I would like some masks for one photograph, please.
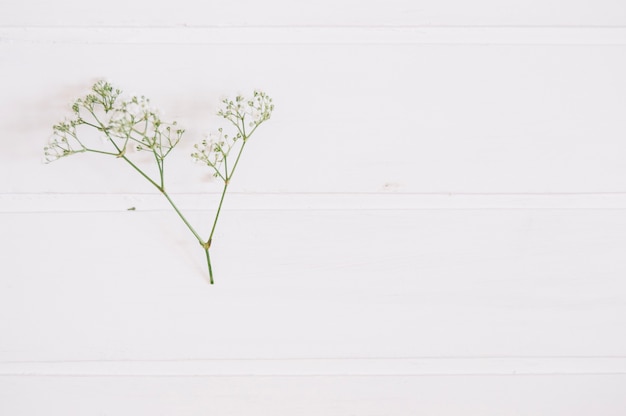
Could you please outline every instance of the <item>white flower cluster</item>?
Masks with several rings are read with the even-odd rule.
[[[213,135],[194,146],[195,150],[191,155],[195,161],[205,164],[214,170],[213,176],[219,177],[227,183],[235,168],[244,145],[247,140],[254,132],[259,125],[270,118],[274,107],[272,100],[268,95],[260,91],[255,91],[252,98],[247,100],[242,96],[238,96],[233,100],[223,99],[224,108],[219,110],[218,115],[232,123],[236,129],[236,133],[231,135],[225,134],[222,128],[218,129],[218,133]],[[241,143],[236,159],[231,165],[229,171],[228,158],[233,148],[239,143]]]
[[[124,101],[118,98],[122,92],[102,80],[93,86],[91,93],[72,104],[73,118],[53,126],[53,136],[44,150],[47,162],[76,153],[89,152],[107,155],[121,159],[157,189],[165,198],[196,239],[204,251],[211,284],[214,283],[209,251],[229,183],[236,169],[247,141],[259,126],[271,117],[274,106],[271,99],[264,93],[256,91],[251,99],[247,100],[238,95],[234,100],[223,100],[224,108],[217,113],[232,124],[236,130],[233,134],[227,134],[220,128],[216,135],[195,145],[194,159],[212,168],[215,176],[219,176],[223,181],[223,189],[207,239],[203,238],[189,222],[170,196],[166,189],[164,159],[179,142],[184,131],[177,128],[176,122],[164,123],[157,111],[151,107],[149,100],[143,96]],[[136,164],[131,156],[125,153],[129,145],[140,151],[152,152],[158,172],[147,172],[140,164]],[[100,145],[92,145],[94,137],[82,135],[89,131],[100,137]]]
[[[184,129],[177,129],[177,122],[166,123],[162,121],[157,110],[151,107],[149,99],[142,97],[133,97],[129,100],[122,102],[120,106],[114,109],[114,113],[109,121],[109,131],[111,135],[123,141],[123,149],[129,141],[134,143],[136,150],[153,152],[157,158],[164,159],[178,143],[184,133]]]
[[[121,93],[120,89],[115,89],[108,83],[104,81],[98,81],[92,88],[92,93],[76,100],[72,106],[74,118],[53,126],[53,136],[44,150],[46,161],[50,162],[68,155],[84,152],[94,152],[119,156],[123,156],[129,143],[134,144],[137,150],[146,150],[154,153],[156,157],[162,161],[178,143],[184,131],[176,128],[177,122],[168,123],[162,121],[157,111],[150,106],[150,101],[144,97],[133,97],[129,100],[123,101],[118,99]],[[104,134],[105,143],[113,147],[103,148],[87,146],[78,136],[76,130],[77,126],[89,126]]]
[[[223,130],[221,127],[216,134],[212,134],[206,139],[199,143],[194,145],[196,151],[191,155],[194,160],[198,162],[203,163],[210,167],[214,170],[213,176],[226,180],[228,176],[228,168],[226,160],[235,145],[243,136],[239,133],[232,135],[224,134]]]
[[[241,129],[240,133],[245,136],[245,127],[250,127],[254,128],[263,122],[269,119],[274,108],[271,98],[263,92],[259,91],[254,91],[252,98],[247,100],[242,96],[237,96],[234,101],[226,99],[221,102],[226,106],[218,112],[219,116],[223,117]]]
[[[82,144],[76,137],[76,121],[65,121],[53,126],[53,135],[48,144],[44,148],[44,153],[45,161],[49,163],[62,157],[77,153],[86,151],[85,147]]]

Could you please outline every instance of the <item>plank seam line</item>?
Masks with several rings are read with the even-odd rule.
[[[534,360],[595,360],[599,359],[606,360],[621,360],[626,359],[626,355],[510,355],[499,355],[495,356],[416,356],[394,357],[310,357],[297,358],[295,357],[287,358],[214,358],[165,359],[119,359],[115,360],[107,359],[77,360],[28,360],[0,361],[0,365],[7,364],[65,364],[88,363],[175,363],[233,361],[245,362],[250,361],[326,361],[398,361],[421,360]]]
[[[383,373],[375,374],[288,374],[178,374],[140,374],[126,373],[112,374],[108,373],[96,374],[62,374],[44,373],[40,374],[32,373],[27,374],[21,373],[0,373],[0,378],[5,377],[41,377],[74,378],[118,378],[122,377],[133,378],[247,378],[328,378],[349,377],[353,378],[380,377],[487,377],[550,377],[559,376],[563,377],[580,376],[626,376],[626,372],[557,372],[535,373],[521,373],[504,372],[500,373],[416,373],[406,374],[402,373],[394,374],[387,374]]]
[[[276,30],[311,29],[345,30],[350,29],[358,30],[367,29],[405,29],[428,30],[434,29],[463,30],[500,30],[504,29],[523,30],[613,30],[626,29],[626,25],[603,25],[599,24],[581,25],[553,24],[539,25],[507,24],[495,25],[457,25],[435,24],[431,25],[423,24],[339,24],[335,25],[313,24],[291,24],[245,25],[241,24],[209,25],[189,24],[181,23],[169,25],[100,25],[96,24],[88,25],[50,25],[30,24],[18,25],[8,24],[0,25],[0,30],[22,30],[26,29],[47,30],[70,30],[99,29],[111,30],[122,29],[154,29],[158,30],[169,29],[179,30],[183,29],[238,30],[246,29],[257,30],[269,29]]]

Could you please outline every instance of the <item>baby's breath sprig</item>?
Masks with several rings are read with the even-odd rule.
[[[210,167],[213,172],[213,176],[218,177],[224,182],[219,203],[207,243],[210,247],[227,190],[248,140],[260,125],[271,117],[274,106],[271,98],[261,91],[255,91],[252,98],[246,99],[240,95],[233,100],[226,99],[222,101],[224,107],[218,111],[218,115],[227,120],[237,129],[234,134],[226,134],[222,128],[208,140],[204,140],[194,146],[195,150],[191,155],[193,159]]]
[[[270,118],[273,107],[272,100],[266,94],[257,91],[251,100],[246,100],[240,95],[233,100],[223,100],[225,106],[218,114],[233,124],[237,131],[232,135],[224,134],[221,127],[217,136],[209,144],[206,140],[195,146],[196,150],[191,156],[196,160],[204,163],[214,170],[214,176],[222,178],[224,186],[208,240],[203,239],[181,212],[165,189],[165,159],[181,140],[184,130],[179,128],[176,121],[168,122],[162,120],[157,110],[153,108],[146,97],[133,97],[127,100],[120,100],[122,92],[103,80],[93,86],[90,94],[76,100],[72,106],[73,117],[65,120],[53,126],[53,135],[44,149],[45,158],[48,163],[77,153],[96,153],[121,159],[131,167],[162,193],[180,218],[195,237],[205,252],[210,278],[210,284],[214,283],[209,250],[226,191],[237,165],[246,142],[259,125]],[[129,145],[138,151],[152,153],[159,177],[153,177],[132,160],[127,152]],[[85,129],[95,130],[103,140],[97,141],[83,135]],[[229,168],[229,156],[236,147],[236,158]]]

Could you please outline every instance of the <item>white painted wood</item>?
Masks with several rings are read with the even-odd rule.
[[[623,192],[626,164],[622,163],[626,133],[622,115],[626,112],[625,45],[619,45],[452,44],[347,44],[337,37],[338,44],[263,44],[121,44],[9,41],[0,44],[3,62],[0,84],[3,91],[0,145],[12,151],[0,154],[0,192],[150,192],[140,177],[132,177],[113,161],[95,157],[77,157],[47,166],[39,164],[41,149],[50,132],[50,126],[65,116],[72,100],[86,91],[94,79],[105,76],[130,92],[145,94],[170,117],[178,119],[189,131],[170,164],[170,191],[179,193],[217,191],[203,180],[205,171],[188,163],[192,144],[217,127],[215,113],[220,97],[261,88],[274,95],[277,107],[273,119],[258,132],[233,185],[234,192],[442,192],[507,193],[548,192]],[[58,69],[41,76],[42,70],[57,63]]]
[[[598,211],[626,209],[626,194],[473,194],[406,194],[389,192],[376,194],[342,193],[335,194],[313,193],[292,194],[288,193],[263,194],[259,193],[229,193],[225,202],[226,209],[234,211],[265,210],[350,210],[355,211],[378,210],[524,210],[594,210]],[[60,194],[0,194],[0,213],[99,213],[131,211],[170,211],[170,206],[160,194]],[[177,205],[183,212],[198,211],[208,211],[216,209],[221,194],[176,194],[170,195]]]
[[[620,0],[576,0],[565,2],[554,0],[481,0],[470,2],[455,0],[430,1],[426,0],[319,0],[315,2],[297,3],[281,0],[261,2],[250,0],[223,1],[211,0],[200,2],[182,0],[177,2],[157,1],[134,1],[110,0],[106,5],[75,0],[65,0],[53,2],[41,0],[5,0],[1,5],[0,25],[17,26],[181,26],[254,26],[261,25],[296,26],[319,25],[325,26],[400,25],[456,25],[506,25],[613,26],[625,25],[626,21],[623,4]]]
[[[0,408],[4,413],[19,416],[56,413],[60,415],[81,416],[87,414],[133,416],[138,414],[196,416],[212,413],[229,416],[254,414],[267,415],[340,415],[353,414],[370,416],[391,414],[405,416],[418,414],[451,415],[467,414],[524,416],[529,414],[541,416],[563,415],[584,416],[598,412],[608,416],[621,416],[626,406],[623,389],[626,378],[622,376],[547,376],[445,377],[168,377],[52,377],[0,378]]]
[[[626,376],[626,357],[536,357],[453,357],[383,358],[279,359],[224,359],[202,360],[171,360],[149,361],[145,360],[119,361],[68,361],[46,362],[18,362],[0,363],[0,376],[7,377],[41,376],[50,377],[88,376],[93,377],[113,376],[118,377],[132,376],[153,377],[198,377],[202,376],[221,377],[323,377],[327,376],[366,377],[396,376],[401,377],[454,376],[538,376],[556,376],[573,375],[597,376],[601,375]]]
[[[626,283],[626,203],[625,182],[626,12],[618,0],[576,1],[322,1],[306,4],[281,1],[183,2],[110,1],[101,5],[74,1],[6,0],[0,6],[0,415],[377,415],[623,415],[626,408]],[[187,230],[148,184],[116,160],[78,156],[48,165],[41,164],[41,151],[53,123],[64,117],[72,100],[103,76],[131,93],[143,94],[187,128],[188,135],[170,161],[167,187],[203,236],[208,229],[218,190],[202,168],[188,163],[192,145],[215,127],[218,99],[260,87],[275,98],[277,112],[252,140],[232,186],[212,247],[216,285],[209,286],[202,252]]]
[[[79,45],[157,44],[216,45],[385,45],[393,44],[405,45],[429,45],[543,45],[547,46],[566,45],[626,45],[626,28],[620,27],[472,27],[384,27],[238,27],[234,28],[214,27],[166,27],[148,28],[129,27],[80,28],[74,27],[28,27],[24,28],[0,27],[0,37],[10,41],[31,44],[52,44],[60,42]]]
[[[0,316],[18,318],[20,326],[11,319],[1,320],[3,361],[218,359],[381,357],[621,356],[626,348],[624,286],[626,264],[621,260],[626,244],[626,217],[623,210],[433,210],[419,211],[291,210],[226,211],[213,242],[215,286],[208,285],[201,250],[172,212],[50,213],[2,214],[3,248]],[[189,218],[203,234],[209,226],[206,212],[196,211]]]

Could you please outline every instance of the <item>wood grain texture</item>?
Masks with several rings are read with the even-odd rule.
[[[503,376],[626,376],[626,357],[612,356],[539,356],[517,357],[508,356],[486,357],[434,357],[353,358],[316,358],[216,359],[132,360],[121,361],[107,360],[79,361],[24,361],[0,363],[0,376],[5,377],[281,377],[393,377],[484,376],[496,377]]]
[[[188,162],[193,144],[218,127],[215,112],[220,98],[260,87],[273,95],[277,106],[273,119],[258,132],[232,189],[237,192],[383,192],[555,192],[621,192],[625,190],[626,165],[622,163],[626,83],[622,75],[626,70],[625,45],[373,44],[302,45],[136,44],[94,44],[3,42],[0,47],[4,61],[1,87],[4,93],[0,103],[2,136],[0,143],[12,151],[0,154],[1,192],[149,192],[145,184],[111,160],[95,157],[76,157],[47,166],[40,164],[42,147],[51,132],[51,125],[66,116],[70,102],[87,90],[94,79],[105,76],[132,93],[145,94],[170,117],[179,120],[189,131],[170,163],[170,192],[211,192],[204,171]],[[58,62],[58,69],[40,76],[52,62]]]
[[[542,210],[320,211],[226,211],[214,240],[216,286],[208,286],[201,250],[171,212],[65,213],[32,213],[0,215],[5,236],[1,308],[2,316],[17,316],[21,325],[8,318],[1,323],[4,336],[2,355],[5,361],[206,359],[211,358],[289,358],[464,356],[620,356],[626,348],[624,286],[622,277],[626,271],[621,255],[626,245],[626,217],[623,210]],[[193,223],[201,225],[206,213],[199,211],[190,214]]]
[[[604,26],[617,26],[626,24],[626,16],[621,2],[617,0],[576,0],[565,3],[557,0],[509,0],[505,1],[481,0],[469,3],[457,0],[432,1],[426,0],[369,0],[365,2],[353,0],[322,0],[308,4],[298,4],[283,0],[273,0],[260,3],[252,0],[240,0],[227,2],[211,0],[200,3],[189,0],[174,2],[158,1],[147,3],[142,1],[130,2],[111,0],[104,6],[73,0],[50,2],[39,0],[8,0],[2,3],[0,25],[17,26],[159,26],[253,26],[257,25],[292,26],[320,25],[325,26],[378,26],[419,25],[432,26],[501,25]]]
[[[623,389],[626,378],[622,376],[565,377],[561,376],[471,377],[246,377],[223,378],[202,377],[184,378],[124,377],[56,377],[0,378],[0,411],[17,416],[26,416],[57,411],[59,415],[80,416],[87,414],[133,416],[138,414],[196,416],[214,413],[230,416],[254,413],[262,415],[339,415],[354,414],[368,416],[392,414],[401,416],[422,413],[441,415],[465,414],[522,416],[530,414],[542,416],[563,415],[584,416],[598,412],[608,416],[621,416],[626,406]]]
[[[308,5],[283,1],[129,2],[113,0],[101,5],[75,1],[7,0],[0,5],[0,340],[0,415],[207,415],[623,415],[626,410],[626,283],[626,173],[623,116],[626,112],[626,10],[620,1],[384,1],[322,0]],[[216,285],[208,285],[202,250],[149,185],[117,160],[77,156],[48,165],[41,164],[42,149],[54,123],[66,116],[70,103],[103,77],[132,94],[145,94],[170,118],[179,119],[188,134],[169,162],[168,188],[203,236],[207,232],[218,189],[203,169],[188,162],[193,143],[218,127],[215,115],[219,99],[259,87],[275,97],[275,116],[253,137],[234,182],[212,245]]]

